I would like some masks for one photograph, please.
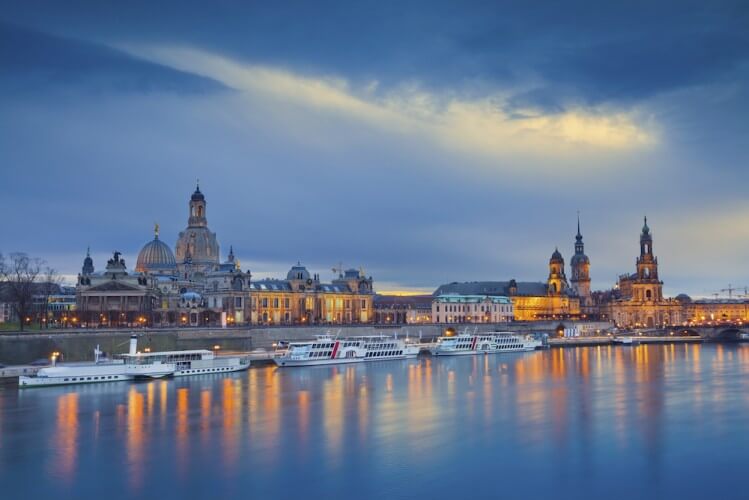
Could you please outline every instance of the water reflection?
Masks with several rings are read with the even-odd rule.
[[[4,484],[20,486],[12,471],[31,465],[51,443],[47,460],[53,479],[42,478],[30,488],[34,495],[67,493],[71,498],[85,476],[97,485],[123,492],[121,497],[142,495],[172,477],[191,492],[191,486],[226,483],[258,496],[294,485],[286,476],[295,474],[313,496],[344,494],[335,490],[350,475],[384,497],[396,490],[411,491],[413,480],[419,484],[418,494],[438,495],[451,489],[450,480],[435,488],[435,471],[456,463],[479,474],[490,474],[486,464],[501,464],[520,479],[528,471],[517,464],[532,463],[542,471],[528,488],[564,488],[578,481],[604,481],[613,469],[612,456],[639,473],[652,490],[665,493],[668,479],[680,465],[673,457],[686,453],[691,467],[712,465],[693,451],[696,442],[701,448],[719,446],[724,457],[749,452],[749,423],[749,345],[692,345],[570,348],[522,354],[457,358],[427,358],[406,361],[282,370],[267,366],[242,373],[140,383],[0,392],[0,478]],[[100,464],[112,464],[107,474],[91,479],[88,472]]]
[[[60,478],[68,484],[72,483],[73,477],[76,471],[76,464],[78,453],[78,442],[79,422],[78,407],[79,395],[76,393],[67,393],[57,398],[56,427],[55,433],[56,441],[56,459],[53,463],[55,475]]]

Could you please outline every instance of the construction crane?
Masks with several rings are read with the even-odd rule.
[[[743,288],[745,294],[741,295],[737,295],[740,297],[746,297],[749,293],[749,287],[734,287],[729,283],[727,288],[719,290],[719,292],[726,292],[728,293],[728,297],[729,299],[733,298],[733,296],[734,292],[739,291]]]
[[[333,267],[332,270],[333,273],[338,275],[339,278],[343,278],[343,271],[344,273],[343,267],[343,263],[339,261],[337,267]]]

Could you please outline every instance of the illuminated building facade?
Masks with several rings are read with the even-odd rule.
[[[513,302],[507,296],[485,295],[444,294],[435,296],[432,302],[432,322],[437,323],[505,323],[513,320]]]
[[[620,275],[613,299],[603,306],[608,310],[609,318],[618,325],[626,327],[651,327],[682,323],[682,308],[680,302],[674,299],[664,299],[662,292],[663,282],[659,280],[658,269],[658,259],[654,256],[652,234],[648,225],[646,216],[640,236],[640,255],[636,261],[636,273]]]
[[[373,279],[365,276],[362,270],[350,269],[343,271],[330,283],[322,283],[318,274],[312,275],[300,263],[292,267],[285,280],[271,279],[253,281],[249,271],[243,271],[231,247],[226,261],[220,262],[219,245],[215,233],[209,231],[206,214],[207,200],[198,185],[190,198],[187,228],[179,234],[174,251],[160,239],[158,224],[155,229],[154,239],[145,244],[138,255],[134,273],[129,273],[118,251],[103,273],[96,273],[90,253],[86,256],[76,289],[76,299],[82,322],[89,326],[227,326],[247,324],[323,324],[368,323],[373,321]]]
[[[529,321],[562,318],[579,317],[581,313],[580,306],[580,299],[569,285],[564,268],[564,260],[559,250],[555,249],[549,261],[549,274],[546,282],[519,282],[513,279],[508,281],[455,282],[442,285],[433,293],[434,297],[445,296],[475,296],[508,297],[512,304],[513,319],[517,321]]]

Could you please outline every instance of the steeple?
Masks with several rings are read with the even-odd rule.
[[[207,227],[206,210],[206,204],[205,197],[200,190],[198,183],[194,192],[191,197],[189,205],[190,213],[189,211],[188,227]]]
[[[570,262],[571,268],[571,284],[573,289],[581,299],[581,306],[587,306],[590,301],[590,262],[584,251],[584,245],[580,227],[580,217],[578,211],[577,220],[577,233],[575,239],[575,252]]]
[[[90,275],[94,273],[93,261],[90,255],[90,247],[87,247],[87,253],[83,263],[82,272],[83,275]]]

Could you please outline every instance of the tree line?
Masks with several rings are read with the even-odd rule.
[[[34,314],[41,327],[46,326],[48,313],[50,296],[60,291],[61,278],[56,270],[46,265],[45,261],[39,258],[31,257],[27,254],[22,252],[14,252],[5,256],[0,252],[0,301],[10,305],[14,314],[18,319],[21,332]]]

